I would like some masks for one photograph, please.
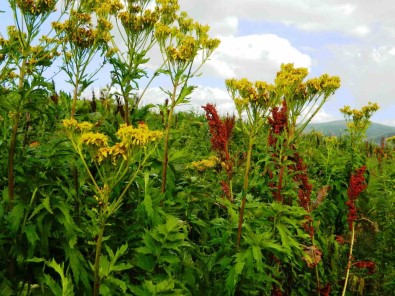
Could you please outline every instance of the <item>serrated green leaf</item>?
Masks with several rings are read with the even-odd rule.
[[[146,255],[140,254],[136,254],[135,258],[136,260],[136,265],[146,271],[151,272],[154,270],[155,265],[155,261],[153,256]]]
[[[262,266],[259,263],[263,262],[262,261],[262,255],[260,247],[256,246],[252,246],[252,250],[254,259],[255,259],[256,263],[258,263],[259,266]]]
[[[45,259],[36,257],[35,257],[25,260],[26,262],[35,263],[40,263],[45,262]]]
[[[44,284],[50,289],[54,296],[55,295],[62,295],[62,289],[52,277],[47,274],[44,274],[43,279],[43,284]]]
[[[153,254],[152,251],[152,249],[148,247],[139,247],[134,250],[137,252],[143,254]]]
[[[121,289],[122,292],[125,293],[127,288],[126,283],[123,281],[119,279],[112,277],[110,277],[105,280],[104,284],[109,284],[118,289]]]
[[[144,177],[145,179],[145,186],[146,188],[143,201],[143,204],[149,218],[152,219],[154,214],[153,204],[152,203],[152,199],[149,193],[148,187],[149,179],[149,175],[147,172]]]
[[[24,215],[25,209],[25,205],[19,202],[19,203],[14,204],[14,205],[8,218],[10,227],[10,230],[12,234],[16,234],[21,225],[20,225],[22,221]]]
[[[24,225],[22,232],[25,233],[27,239],[30,244],[31,244],[34,250],[36,243],[36,242],[40,240],[40,239],[36,231],[36,227],[34,225],[30,224],[25,226]]]
[[[49,197],[47,197],[43,199],[43,202],[42,202],[45,208],[49,213],[53,214],[53,212],[50,206],[50,201]]]
[[[2,192],[2,198],[4,202],[8,202],[9,200],[9,192],[8,185],[6,188],[5,186]]]

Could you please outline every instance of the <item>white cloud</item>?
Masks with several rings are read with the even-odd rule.
[[[310,56],[301,52],[290,44],[288,40],[273,34],[264,34],[260,35],[251,35],[235,37],[228,37],[222,38],[220,46],[215,52],[211,59],[207,64],[206,71],[223,78],[238,77],[246,77],[252,80],[272,80],[275,74],[278,70],[281,63],[287,63],[291,62],[300,67],[310,67],[312,62]]]
[[[223,114],[229,113],[231,114],[235,112],[234,104],[232,100],[225,89],[214,87],[198,86],[195,90],[190,97],[190,104],[182,105],[176,108],[176,110],[195,110],[200,111],[202,110],[201,106],[211,103],[215,104],[219,113],[225,115]],[[144,96],[142,100],[142,104],[163,104],[167,96],[159,87],[153,87],[148,89]]]
[[[361,25],[354,28],[350,31],[351,33],[352,34],[357,36],[362,37],[370,33],[371,32],[369,27],[365,25]]]
[[[321,109],[313,118],[311,122],[314,123],[319,123],[332,121],[337,120],[340,118],[332,114],[327,113],[324,109]]]

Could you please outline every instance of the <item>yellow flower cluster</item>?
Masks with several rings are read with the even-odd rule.
[[[159,16],[156,11],[151,11],[153,10],[146,9],[143,14],[144,15],[136,15],[136,12],[123,11],[119,13],[118,12],[118,17],[121,21],[124,27],[128,30],[130,30],[135,33],[137,32],[146,31],[151,31],[159,19]]]
[[[186,62],[192,60],[197,55],[198,47],[198,42],[193,37],[189,36],[185,36],[180,43],[180,45],[176,48],[172,46],[167,47],[166,51],[168,58],[169,56],[170,61],[177,62]]]
[[[370,118],[374,112],[375,112],[379,109],[379,105],[376,103],[369,102],[367,106],[362,106],[361,110],[355,109],[351,109],[351,107],[347,105],[340,109],[340,110],[344,115],[353,119],[354,120],[361,120],[365,118]]]
[[[208,50],[211,55],[211,52],[215,50],[220,44],[220,39],[216,38],[212,38],[210,39],[204,39],[202,42],[203,47],[207,50]]]
[[[108,138],[105,134],[101,133],[87,132],[88,133],[83,133],[81,136],[81,141],[87,145],[90,145],[100,147],[104,147],[108,146]]]
[[[177,25],[171,27],[165,22],[161,21],[155,24],[155,37],[171,62],[178,66],[175,68],[181,67],[193,61],[200,50],[203,60],[207,58],[218,47],[220,43],[219,39],[210,39],[208,33],[210,28],[206,25],[202,25],[199,23],[188,17],[187,12],[181,12],[177,20]]]
[[[311,78],[304,83],[300,81],[298,85],[291,85],[296,88],[295,91],[296,94],[305,99],[310,95],[316,95],[316,94],[320,95],[324,94],[328,96],[340,87],[340,78],[337,76],[329,76],[328,74],[324,74],[319,77]]]
[[[196,24],[192,18],[189,18],[186,12],[181,12],[181,13],[177,20],[180,30],[182,33],[186,33],[194,30],[196,25]]]
[[[16,0],[16,5],[20,8],[22,12],[26,14],[37,15],[44,13],[49,13],[55,10],[56,2],[58,1],[54,0]]]
[[[157,23],[155,26],[155,37],[159,40],[164,40],[171,36],[172,32],[172,29],[168,26],[162,23]]]
[[[217,156],[211,156],[210,158],[197,161],[191,163],[191,167],[192,167],[200,172],[202,172],[208,169],[216,167],[219,163],[219,160]]]
[[[151,142],[157,141],[163,137],[163,132],[159,131],[150,131],[147,125],[142,123],[136,128],[132,126],[127,126],[126,124],[122,124],[118,130],[116,134],[121,140],[121,144],[125,145],[126,148],[133,146],[145,146]]]
[[[283,88],[295,88],[300,84],[301,84],[304,79],[308,74],[308,69],[306,68],[295,68],[293,64],[289,63],[290,64],[282,64],[280,70],[277,74],[275,81],[276,88],[280,89]]]
[[[156,3],[160,13],[160,22],[166,25],[172,24],[177,18],[176,12],[181,8],[180,7],[178,3],[178,0],[156,0]]]
[[[229,79],[225,81],[226,86],[229,93],[236,105],[236,107],[239,112],[247,108],[249,104],[256,106],[267,107],[269,102],[270,98],[275,91],[275,87],[271,84],[267,83],[263,81],[257,81],[254,83],[245,78],[239,80],[235,79]]]
[[[107,1],[99,0],[101,1],[96,1],[98,2],[97,5],[96,13],[101,16],[105,16],[109,14],[112,15],[116,14],[117,13],[124,7],[122,3],[118,0],[105,0]]]
[[[359,134],[363,135],[366,131],[370,124],[370,118],[379,108],[378,104],[376,103],[369,102],[367,106],[362,107],[360,110],[356,109],[351,109],[351,107],[347,105],[340,109],[340,112],[342,112],[348,122],[347,124],[349,131],[353,134]]]
[[[78,121],[74,119],[65,119],[62,121],[62,125],[67,129],[69,129],[75,131],[86,132],[91,130],[93,126],[93,124],[85,121],[80,123],[76,122]]]
[[[103,18],[99,17],[98,19],[96,29],[92,25],[92,19],[89,13],[80,12],[73,10],[70,15],[70,18],[63,23],[57,22],[53,22],[52,26],[56,31],[58,33],[62,34],[61,41],[68,42],[73,44],[77,47],[83,49],[88,49],[95,45],[102,45],[107,44],[111,37],[110,32],[112,25],[109,21]]]
[[[111,157],[112,164],[116,165],[116,161],[121,155],[125,160],[127,159],[126,155],[127,151],[126,147],[121,143],[116,143],[114,146],[110,147],[103,147],[99,148],[97,153],[96,156],[96,160],[99,164],[104,160],[110,157]]]

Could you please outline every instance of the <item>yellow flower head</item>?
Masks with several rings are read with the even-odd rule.
[[[84,122],[79,123],[78,126],[79,130],[81,130],[83,132],[90,131],[92,129],[93,125],[92,123],[84,121]]]
[[[114,165],[116,164],[116,160],[121,156],[126,160],[127,159],[126,152],[126,147],[122,144],[117,142],[114,146],[110,147],[102,147],[98,149],[96,156],[96,160],[99,164],[106,159],[110,158],[111,157],[112,164]]]
[[[80,123],[76,122],[78,121],[74,119],[64,119],[62,122],[62,124],[65,128],[70,130],[77,131],[86,132],[92,129],[93,125],[94,124],[85,121]]]
[[[99,164],[104,160],[110,156],[112,152],[112,147],[102,147],[100,148],[99,148],[96,155],[96,159]]]
[[[306,68],[295,68],[293,64],[283,64],[281,65],[281,69],[277,74],[277,78],[276,76],[275,81],[276,87],[282,88],[297,87],[304,79],[308,74],[308,69]]]
[[[201,172],[205,171],[206,169],[213,168],[219,164],[219,160],[217,156],[211,156],[210,158],[197,161],[191,163],[191,167]]]
[[[149,131],[147,124],[139,124],[137,128],[135,128],[132,126],[127,126],[126,124],[122,124],[118,130],[117,135],[121,140],[121,144],[123,144],[127,147],[132,146],[145,146],[151,142],[159,140],[163,137],[163,132],[159,131]]]
[[[72,119],[65,119],[62,121],[62,125],[67,129],[70,129],[75,130],[79,129],[79,125],[77,121],[78,120]]]
[[[38,15],[42,13],[49,13],[55,10],[55,6],[57,1],[53,0],[17,0],[16,3],[17,5],[25,14]]]
[[[108,137],[102,133],[98,133],[88,132],[87,133],[83,133],[81,136],[81,141],[87,145],[90,145],[99,147],[103,147],[108,146]]]

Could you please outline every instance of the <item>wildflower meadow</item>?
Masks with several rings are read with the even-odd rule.
[[[284,62],[271,82],[230,78],[223,81],[236,111],[223,117],[213,102],[206,102],[199,111],[180,111],[178,106],[190,103],[196,88],[192,79],[202,74],[202,68],[222,42],[211,37],[209,26],[197,22],[184,13],[177,0],[62,0],[7,0],[14,19],[0,38],[0,295],[322,295],[392,295],[395,288],[395,152],[392,138],[383,139],[380,145],[366,139],[371,117],[380,107],[372,102],[358,110],[346,105],[341,110],[348,125],[343,135],[338,137],[305,131],[309,123],[340,87],[342,80],[334,73],[311,78],[307,70]],[[159,76],[169,82],[161,87],[163,104],[153,105],[145,101],[146,91]],[[89,100],[83,98],[99,74],[108,76],[111,85]],[[153,50],[160,50],[160,67],[153,72],[146,70]],[[53,69],[65,77],[71,92],[59,88]]]

